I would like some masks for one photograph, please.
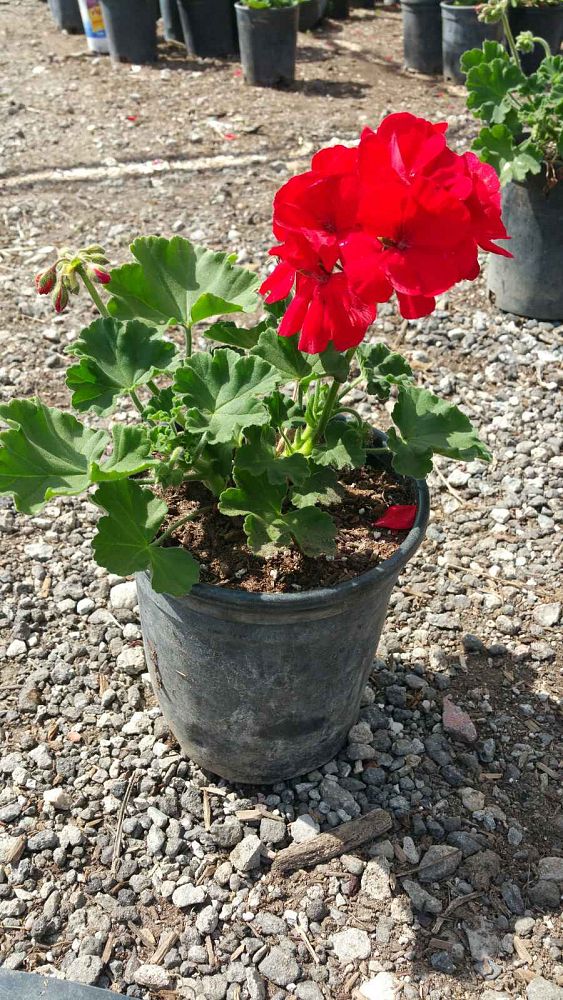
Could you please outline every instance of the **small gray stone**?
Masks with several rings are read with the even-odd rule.
[[[292,983],[294,983],[300,978],[300,967],[292,955],[286,950],[278,946],[274,946],[258,966],[260,973],[264,976],[271,982],[278,986],[285,987]]]
[[[372,859],[368,862],[363,873],[361,881],[361,888],[363,892],[373,900],[382,901],[391,898],[390,873],[390,865],[385,857]]]
[[[343,930],[335,933],[329,939],[335,953],[340,962],[344,965],[363,959],[368,958],[371,953],[371,943],[368,935],[365,930],[354,928],[347,928]]]
[[[361,997],[367,1000],[397,1000],[401,984],[394,974],[390,972],[379,972],[374,978],[362,984],[359,991]]]
[[[163,850],[166,839],[165,833],[158,826],[151,826],[147,838],[147,852],[153,856],[158,854]]]
[[[239,872],[244,873],[259,867],[261,858],[262,843],[259,837],[254,834],[250,834],[243,838],[243,840],[235,846],[230,855],[230,860],[233,865]]]
[[[528,983],[526,993],[527,1000],[563,1000],[563,988],[556,985],[541,977],[537,977]]]
[[[561,615],[561,603],[551,603],[547,604],[539,604],[534,607],[532,615],[536,623],[544,627],[551,627],[557,624]]]
[[[118,654],[116,662],[117,668],[124,671],[129,676],[137,676],[146,671],[146,666],[143,648],[139,645],[134,647],[127,647]]]
[[[402,883],[416,910],[423,913],[437,914],[442,911],[442,903],[434,896],[429,893],[414,880],[404,879]]]
[[[202,979],[202,996],[208,1000],[224,1000],[228,991],[229,983],[227,977],[221,974],[215,974],[217,975],[207,976]]]
[[[265,1000],[266,996],[266,986],[263,978],[255,968],[251,967],[246,969],[246,986],[249,994],[250,1000]]]
[[[92,955],[81,955],[73,960],[67,970],[67,979],[71,981],[86,985],[94,986],[103,970],[104,964],[99,957]]]
[[[485,797],[483,793],[470,787],[466,787],[461,789],[459,794],[464,808],[473,813],[483,809],[485,802]]]
[[[293,995],[300,1000],[324,1000],[323,994],[319,986],[315,982],[307,981],[298,984]]]
[[[204,935],[211,934],[216,929],[218,922],[218,915],[215,908],[211,904],[203,908],[198,914],[196,918],[195,925],[198,932]]]
[[[171,984],[171,979],[169,974],[163,967],[152,964],[141,964],[134,973],[135,982],[140,986],[152,989],[167,989]]]
[[[261,841],[267,844],[274,845],[285,842],[286,837],[286,829],[285,822],[276,820],[269,818],[263,818],[260,824],[260,837]]]
[[[137,590],[135,581],[128,581],[111,587],[109,598],[111,607],[115,609],[126,609],[133,610],[137,603]]]
[[[290,833],[294,843],[298,844],[314,838],[320,831],[320,826],[309,814],[301,814],[290,826]]]
[[[528,892],[529,899],[534,906],[540,909],[558,909],[561,895],[558,884],[548,880],[542,879],[529,887]]]
[[[320,783],[319,789],[322,799],[332,808],[337,811],[341,809],[345,811],[349,816],[357,816],[361,810],[353,796],[350,792],[335,781],[325,778]]]
[[[252,925],[259,933],[266,935],[274,935],[283,936],[287,931],[287,926],[284,920],[280,917],[267,911],[262,911],[257,913]]]
[[[538,878],[556,882],[563,884],[563,857],[546,857],[539,860],[538,867]]]
[[[207,894],[204,886],[196,886],[188,883],[178,887],[172,894],[172,901],[174,905],[180,908],[185,908],[201,904],[206,900]]]
[[[501,893],[505,903],[512,913],[521,916],[525,911],[525,907],[520,890],[517,884],[508,880],[501,887]]]
[[[460,849],[449,845],[433,845],[424,855],[419,866],[418,877],[421,882],[438,882],[448,878],[455,872],[461,861],[462,857],[462,853]]]

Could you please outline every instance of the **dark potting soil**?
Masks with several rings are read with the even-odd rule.
[[[277,593],[316,589],[340,583],[360,575],[392,556],[408,532],[374,528],[374,523],[393,504],[411,504],[416,501],[413,482],[399,480],[395,475],[380,468],[367,466],[341,476],[342,501],[327,508],[337,525],[336,554],[332,557],[313,558],[304,556],[296,547],[280,550],[268,558],[256,555],[248,548],[243,528],[243,518],[228,518],[214,507],[199,518],[180,527],[170,540],[187,548],[201,564],[201,582],[258,593]],[[167,524],[210,500],[210,495],[202,485],[189,483],[167,490],[165,498],[169,508]]]

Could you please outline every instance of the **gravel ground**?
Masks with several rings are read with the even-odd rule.
[[[563,865],[558,702],[561,690],[556,641],[561,610],[557,553],[561,467],[558,359],[563,328],[492,312],[481,280],[444,298],[433,317],[406,325],[384,306],[373,333],[406,352],[426,384],[466,408],[495,455],[493,465],[443,466],[432,476],[433,514],[426,542],[397,588],[359,722],[338,758],[312,774],[272,787],[235,787],[204,773],[182,757],[160,714],[145,671],[134,586],[95,566],[89,549],[97,512],[86,500],[56,500],[34,519],[17,518],[8,500],[0,500],[0,683],[3,697],[0,712],[0,959],[8,968],[37,971],[153,1000],[265,998],[401,1000],[562,1000],[562,933],[559,918]],[[48,402],[66,405],[64,346],[90,314],[85,303],[58,319],[34,295],[31,279],[56,243],[102,242],[117,263],[135,232],[182,233],[213,246],[239,248],[242,262],[262,267],[268,245],[271,196],[281,181],[319,145],[335,136],[352,140],[362,123],[403,107],[450,121],[454,140],[465,143],[473,132],[460,89],[400,72],[400,15],[358,11],[347,25],[331,25],[301,41],[298,85],[290,92],[249,92],[233,63],[191,62],[164,45],[156,69],[117,69],[84,54],[83,40],[55,33],[44,5],[29,1],[0,6],[2,167],[0,273],[0,397],[40,392]],[[283,877],[269,870],[274,852],[377,807],[388,809],[395,823],[388,839],[316,868]]]

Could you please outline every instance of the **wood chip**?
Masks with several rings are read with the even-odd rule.
[[[533,963],[533,959],[524,942],[518,935],[514,935],[513,942],[515,950],[521,960],[531,965]]]
[[[104,965],[110,961],[113,951],[115,940],[114,932],[110,932],[101,956],[101,960]]]
[[[47,598],[50,592],[51,584],[51,576],[46,576],[43,581],[40,588],[39,593],[40,598]]]
[[[210,967],[214,967],[216,963],[216,958],[213,947],[213,942],[211,936],[207,934],[205,941],[208,958]]]
[[[313,947],[304,929],[298,923],[295,929],[302,939],[307,949],[315,964],[319,965],[320,960]]]
[[[132,934],[148,948],[154,950],[157,941],[151,931],[147,928],[139,927],[131,921],[127,921],[127,925]]]
[[[204,788],[203,791],[203,809],[204,827],[206,831],[209,831],[211,826],[212,820],[212,815],[208,789]]]
[[[255,822],[267,817],[277,819],[280,817],[271,816],[263,805],[257,805],[256,808],[237,810],[235,814],[237,819],[242,822]]]
[[[127,807],[134,783],[135,783],[137,775],[133,773],[130,778],[122,801],[119,813],[114,841],[111,872],[114,873],[120,856],[122,840],[122,832],[123,824]]]
[[[175,930],[169,930],[163,932],[160,937],[158,946],[148,961],[149,964],[160,965],[168,953],[175,945],[179,939],[179,933]]]
[[[227,789],[220,788],[215,786],[203,786],[203,791],[207,791],[210,794],[217,795],[225,798],[228,793]]]
[[[352,851],[359,846],[389,831],[393,825],[391,815],[383,810],[374,810],[359,818],[342,824],[329,832],[320,834],[304,843],[293,845],[278,852],[272,866],[272,871],[286,872],[313,866],[328,861],[345,853]]]
[[[26,848],[26,836],[20,836],[18,837],[12,838],[12,842],[9,849],[5,848],[4,853],[4,863],[9,864],[17,864],[21,858]]]
[[[554,779],[556,780],[560,779],[558,773],[546,765],[541,762],[537,762],[537,769],[547,774]]]

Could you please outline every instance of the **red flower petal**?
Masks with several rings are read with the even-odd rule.
[[[400,531],[406,531],[412,528],[416,517],[417,509],[417,505],[392,505],[387,510],[375,523],[375,526]]]

